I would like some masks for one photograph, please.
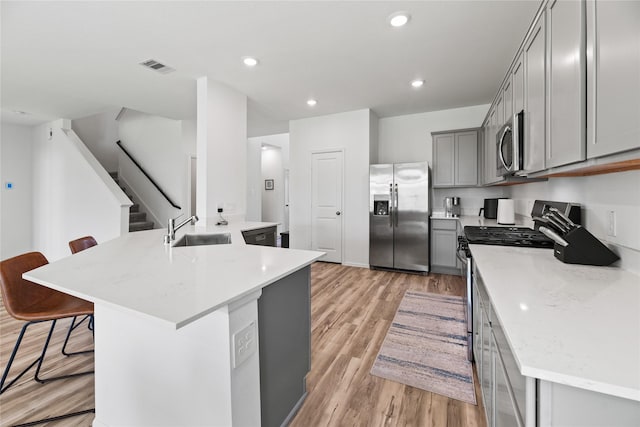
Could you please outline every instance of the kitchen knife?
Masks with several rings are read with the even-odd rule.
[[[563,225],[562,222],[553,217],[550,213],[545,213],[542,218],[547,220],[549,224],[553,225],[553,228],[557,229],[557,231],[564,234],[564,233],[569,231],[569,228]]]
[[[554,216],[560,220],[571,230],[577,227],[579,227],[557,208],[551,207],[549,209]]]
[[[565,240],[559,235],[554,231],[544,226],[540,226],[538,230],[558,244],[564,247],[568,246],[568,242]]]

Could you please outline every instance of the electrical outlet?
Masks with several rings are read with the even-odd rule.
[[[256,352],[256,331],[255,322],[251,322],[250,324],[232,336],[233,346],[233,367],[234,369],[240,365]]]
[[[616,235],[616,212],[613,210],[609,210],[607,216],[608,220],[608,224],[607,235],[613,237],[617,236]]]

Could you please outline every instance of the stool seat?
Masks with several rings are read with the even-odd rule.
[[[22,278],[22,273],[35,269],[48,263],[45,257],[39,252],[31,252],[3,261],[0,265],[0,281],[5,308],[10,315],[18,320],[33,321],[51,320],[93,314],[94,309],[93,303],[31,282]]]

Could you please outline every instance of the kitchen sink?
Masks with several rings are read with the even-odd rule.
[[[208,245],[227,244],[231,244],[231,237],[230,233],[223,233],[221,234],[186,234],[179,238],[175,242],[172,246],[174,247]]]

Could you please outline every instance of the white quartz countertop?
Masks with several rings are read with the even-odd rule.
[[[229,226],[185,226],[176,233],[176,240],[186,233],[230,233],[232,243],[206,246],[172,247],[163,244],[164,230],[160,229],[130,233],[26,273],[24,277],[29,280],[84,299],[166,323],[170,327],[178,329],[309,264],[323,256],[322,252],[259,246],[245,245],[241,231],[276,225],[272,223],[230,222]]]
[[[614,267],[601,267],[565,264],[555,258],[552,250],[483,245],[470,245],[474,262],[484,282],[496,315],[503,328],[522,374],[526,376],[640,401],[640,277],[630,272]]]

